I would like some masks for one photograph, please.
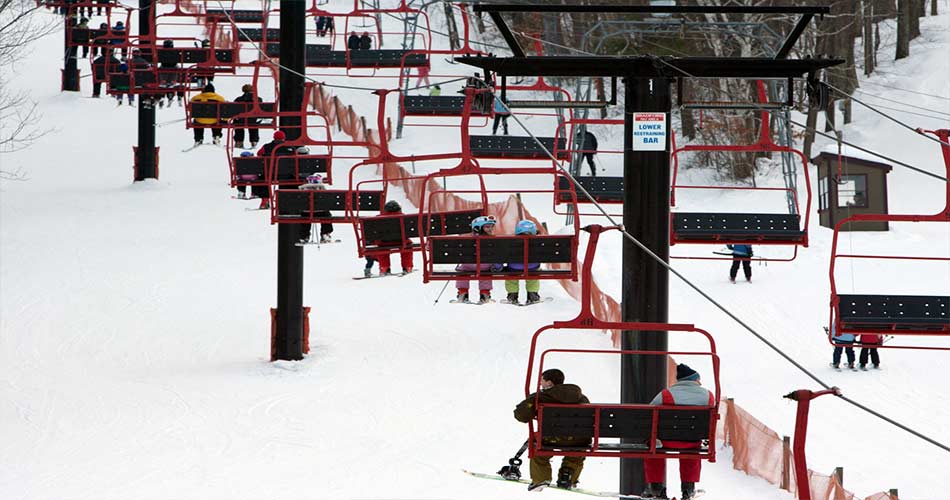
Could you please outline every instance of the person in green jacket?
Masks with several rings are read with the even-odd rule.
[[[556,369],[548,369],[541,374],[541,393],[532,394],[518,404],[514,411],[514,417],[520,422],[527,423],[536,417],[537,410],[535,406],[536,399],[542,403],[569,404],[589,404],[590,402],[578,385],[564,383],[565,377],[563,371]],[[531,483],[528,487],[529,491],[540,490],[549,485],[552,478],[551,456],[536,456],[530,460],[530,469]],[[562,460],[556,485],[559,488],[569,489],[576,486],[582,469],[585,457],[565,456]],[[591,438],[567,436],[544,437],[541,444],[547,446],[590,446]]]

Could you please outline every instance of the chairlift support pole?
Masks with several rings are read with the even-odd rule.
[[[277,301],[275,347],[275,360],[299,360],[303,358],[303,274],[304,260],[303,247],[296,245],[301,238],[302,224],[278,224],[277,287]],[[280,35],[279,112],[301,111],[303,101],[305,64],[305,1],[299,0],[282,2],[280,12]],[[289,140],[298,139],[303,132],[301,118],[294,116],[281,116],[279,125]]]
[[[158,171],[156,163],[156,114],[151,96],[141,93],[137,110],[138,118],[137,148],[135,150],[135,167],[134,180],[139,181],[158,178]],[[155,10],[153,0],[140,0],[139,6],[139,40],[150,40],[155,20]],[[157,58],[152,57],[153,53],[149,51],[142,54],[143,57],[157,64]],[[130,54],[129,64],[130,72],[132,72],[133,63]]]

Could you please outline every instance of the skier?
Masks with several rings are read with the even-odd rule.
[[[364,277],[370,277],[373,264],[378,260],[380,276],[391,275],[391,257],[390,253],[383,253],[376,257],[366,256],[366,264],[364,268]],[[399,250],[402,272],[405,274],[412,272],[413,268],[413,257],[411,249]],[[402,215],[401,205],[394,200],[389,200],[384,206],[380,216]],[[397,248],[406,246],[409,242],[391,241],[374,241],[370,242],[375,246],[389,246]]]
[[[85,17],[82,17],[79,22],[74,29],[87,30],[85,37],[86,43],[82,44],[82,58],[88,57],[89,49],[90,49],[88,32],[89,28],[89,19]],[[95,54],[92,55],[95,57]]]
[[[496,221],[493,216],[478,216],[471,222],[471,226],[474,236],[479,237],[492,236],[495,227]],[[491,301],[491,292],[493,287],[491,279],[481,279],[478,281],[479,293],[479,304],[483,304]],[[456,284],[458,302],[469,302],[469,290],[470,280],[466,279],[457,279]],[[459,264],[455,269],[459,271],[492,270],[497,266],[497,270],[501,270],[501,265],[483,264],[479,267],[475,264]]]
[[[102,83],[107,79],[107,74],[117,70],[121,62],[109,52],[103,51],[102,55],[93,60],[92,64],[95,78],[94,79],[92,97],[96,98],[100,98]]]
[[[299,186],[298,189],[303,190],[325,190],[326,186],[323,182],[323,177],[316,172],[306,177],[306,183]],[[333,224],[329,223],[322,223],[320,227],[320,243],[328,243],[332,241]],[[302,233],[301,242],[308,242],[312,231],[312,225],[305,224]],[[312,214],[316,217],[329,217],[332,215],[330,211],[317,211]],[[298,149],[298,153],[302,147]]]
[[[238,199],[247,199],[246,188],[247,186],[241,185],[236,187],[239,192]],[[258,180],[261,178],[258,176],[254,176],[250,174],[243,174],[238,177],[244,180],[249,180],[245,176],[249,177],[254,180]],[[254,155],[251,151],[244,151],[240,153],[240,157],[250,157]],[[252,186],[252,193],[254,189]]]
[[[247,127],[251,148],[256,147],[259,141],[259,129],[253,125],[259,125],[260,120],[255,118],[243,118],[234,120],[235,127],[234,136],[235,147],[243,149],[245,132],[243,126]],[[242,95],[235,99],[234,102],[246,102],[250,103],[257,102],[262,102],[261,98],[253,94],[253,86],[249,84],[242,85]]]
[[[500,122],[502,125],[504,135],[508,135],[508,126],[507,121],[511,114],[509,110],[505,107],[508,103],[507,99],[503,99],[499,97],[494,98],[493,110],[495,114],[492,130],[492,135],[496,134]]]
[[[286,134],[281,129],[274,132],[272,141],[264,145],[257,151],[257,155],[264,157],[293,155],[295,152],[294,148],[288,146],[280,147],[286,140]],[[270,208],[269,200],[270,194],[270,189],[266,186],[256,186],[252,188],[252,194],[261,198],[260,209]]]
[[[131,93],[130,88],[131,80],[129,84],[116,84],[114,88],[119,91],[116,95],[118,106],[121,106],[123,102],[122,99],[123,93],[127,94],[129,107],[134,105],[134,94]],[[126,61],[122,61],[118,66],[117,72],[123,74],[129,74],[129,66]]]
[[[650,404],[655,405],[699,406],[715,406],[714,395],[701,386],[700,374],[685,364],[678,364],[676,370],[676,383],[657,394]],[[647,486],[641,497],[648,498],[667,499],[664,483],[666,476],[666,460],[661,458],[644,458],[644,469]],[[696,458],[679,458],[682,500],[691,500],[695,494],[695,484],[700,480],[701,460]],[[701,446],[701,442],[663,440],[663,448],[682,449],[695,449]]]
[[[359,50],[370,50],[372,47],[372,40],[368,34],[365,30],[359,38]]]
[[[322,37],[326,35],[326,28],[325,30],[327,16],[317,16],[316,21],[316,33],[318,37]]]
[[[859,343],[862,346],[859,357],[859,366],[861,370],[867,370],[866,366],[867,364],[869,355],[874,369],[879,369],[880,361],[877,347],[871,347],[874,346],[878,346],[883,344],[883,340],[881,335],[871,334],[862,334],[859,339]],[[853,369],[853,354],[852,352],[851,363]]]
[[[855,340],[855,336],[850,333],[837,334],[836,326],[832,325],[831,330],[834,346],[832,368],[839,369],[842,351],[844,349],[848,362],[848,368],[854,369],[855,354],[852,346]]]
[[[100,53],[105,56],[107,51],[104,45],[110,45],[109,34],[109,23],[100,23],[98,31],[102,33],[92,39],[92,57],[97,57]],[[109,50],[109,55],[111,55],[111,50]]]
[[[215,127],[218,123],[217,118],[195,118],[193,122],[197,125],[194,129],[195,146],[203,144],[204,128],[211,128],[213,140],[213,144],[219,145],[222,135],[222,131],[220,126]],[[212,102],[216,102],[220,103],[225,102],[225,98],[215,92],[215,87],[210,82],[204,87],[203,92],[193,97],[190,101],[193,103],[198,102],[203,103]]]
[[[733,260],[730,272],[730,282],[735,283],[739,268],[741,262],[746,281],[751,282],[752,273],[751,264],[751,258],[753,255],[752,245],[727,245],[728,249],[732,250]]]
[[[540,280],[536,279],[525,279],[525,286],[527,294],[526,304],[533,304],[540,301],[539,291],[540,289]],[[519,304],[519,280],[505,280],[505,289],[507,293],[507,299],[510,304]],[[537,235],[537,228],[535,223],[529,220],[522,220],[517,223],[515,231],[515,235]],[[522,261],[507,263],[506,270],[519,273],[523,272],[525,268]],[[540,268],[540,264],[536,263],[528,263],[528,271],[535,271]]]
[[[126,36],[126,29],[124,23],[118,20],[112,28],[112,35],[110,38],[110,45],[118,45],[122,44],[121,51],[122,58],[126,58],[128,54],[128,46],[122,43]]]
[[[597,152],[598,144],[596,137],[589,130],[585,130],[582,143],[582,149],[583,155],[591,171],[591,176],[596,178],[596,168],[594,162],[594,156]]]
[[[590,404],[588,398],[584,396],[580,387],[574,384],[564,384],[565,375],[560,369],[547,369],[541,375],[541,393],[534,393],[518,404],[514,411],[515,419],[523,423],[528,423],[537,416],[535,402],[557,404]],[[552,477],[551,457],[535,455],[530,461],[530,469],[531,482],[528,487],[528,491],[538,491],[549,485]],[[556,485],[559,488],[569,489],[576,486],[583,467],[585,456],[565,456],[562,460]],[[545,437],[542,444],[560,446],[589,446],[591,442],[590,438],[569,436]]]
[[[347,47],[350,51],[359,50],[360,48],[360,38],[355,31],[351,31],[351,32],[347,40]]]
[[[168,57],[164,60],[158,59],[162,60],[159,64],[159,81],[161,87],[170,88],[177,87],[181,80],[178,61]],[[181,89],[176,92],[170,91],[158,100],[159,107],[164,107],[164,102],[163,98],[167,98],[170,107],[177,93],[179,106],[183,106],[184,93]],[[173,40],[165,40],[163,43],[163,49],[174,49],[174,44]]]

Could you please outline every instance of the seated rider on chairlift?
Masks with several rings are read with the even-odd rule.
[[[299,186],[298,189],[303,190],[325,190],[326,186],[321,175],[316,172],[306,177],[306,183]],[[333,224],[325,222],[320,224],[320,243],[330,243],[332,240]],[[301,236],[301,242],[309,242],[312,230],[312,225],[305,224]],[[331,217],[331,211],[314,211],[314,217]],[[309,154],[309,148],[302,146],[297,149],[297,154]]]
[[[366,263],[364,269],[364,277],[370,278],[373,264],[378,260],[379,266],[380,276],[391,275],[391,255],[387,252],[374,257],[367,255],[365,257]],[[411,249],[400,251],[400,262],[403,274],[407,274],[413,271],[413,257]],[[389,200],[384,206],[380,216],[402,215],[401,205],[394,200]],[[391,241],[374,241],[370,244],[377,246],[387,246],[400,247],[405,245],[409,242]]]
[[[713,394],[701,386],[700,375],[686,364],[678,364],[676,371],[676,383],[657,394],[650,404],[655,405],[698,406],[715,406]],[[645,498],[667,499],[664,483],[666,478],[666,460],[661,458],[645,458],[643,462],[647,487],[641,496]],[[695,497],[695,484],[700,480],[701,458],[679,458],[682,500],[689,500]],[[701,448],[702,442],[694,442],[665,440],[657,446],[670,449],[696,449]]]
[[[481,216],[475,218],[471,223],[473,234],[477,237],[492,237],[496,222],[494,216]],[[479,304],[483,304],[491,301],[491,292],[493,287],[492,280],[488,279],[478,279],[479,295]],[[499,264],[482,264],[478,266],[475,264],[459,264],[456,268],[457,271],[465,271],[469,272],[477,270],[488,271],[500,271],[503,267]],[[470,280],[461,278],[456,280],[457,298],[458,302],[469,302],[469,290]]]
[[[540,279],[525,279],[525,288],[527,293],[526,304],[533,304],[540,301]],[[519,279],[505,280],[505,287],[507,294],[507,301],[511,304],[519,304]],[[537,235],[538,233],[536,224],[529,220],[522,220],[517,223],[515,231],[515,235]],[[522,261],[507,263],[506,270],[520,273],[524,271],[525,267]],[[528,271],[535,271],[541,268],[539,263],[528,263],[527,267]]]
[[[534,393],[518,404],[514,411],[514,417],[520,422],[527,423],[537,417],[536,398],[540,403],[557,404],[590,404],[589,400],[582,392],[581,388],[574,384],[565,384],[565,375],[560,369],[547,369],[541,375],[540,394]],[[565,456],[562,460],[556,484],[558,488],[569,489],[576,487],[584,464],[585,456]],[[530,462],[530,469],[531,482],[528,487],[528,491],[538,491],[549,485],[552,478],[551,457],[536,455]],[[542,446],[590,446],[592,440],[588,437],[554,436],[542,438]]]

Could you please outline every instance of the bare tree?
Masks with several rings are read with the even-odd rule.
[[[895,59],[901,59],[909,56],[909,46],[911,27],[910,19],[913,15],[912,0],[898,0],[897,45]]]
[[[9,69],[28,53],[28,45],[42,37],[57,31],[62,24],[60,20],[54,17],[36,15],[39,8],[34,0],[0,0],[0,154],[13,152],[28,147],[37,139],[45,133],[36,127],[39,116],[36,103],[32,101],[26,91],[13,91],[4,76],[10,73]],[[0,169],[0,179],[23,179],[22,171],[11,171],[7,169]]]

